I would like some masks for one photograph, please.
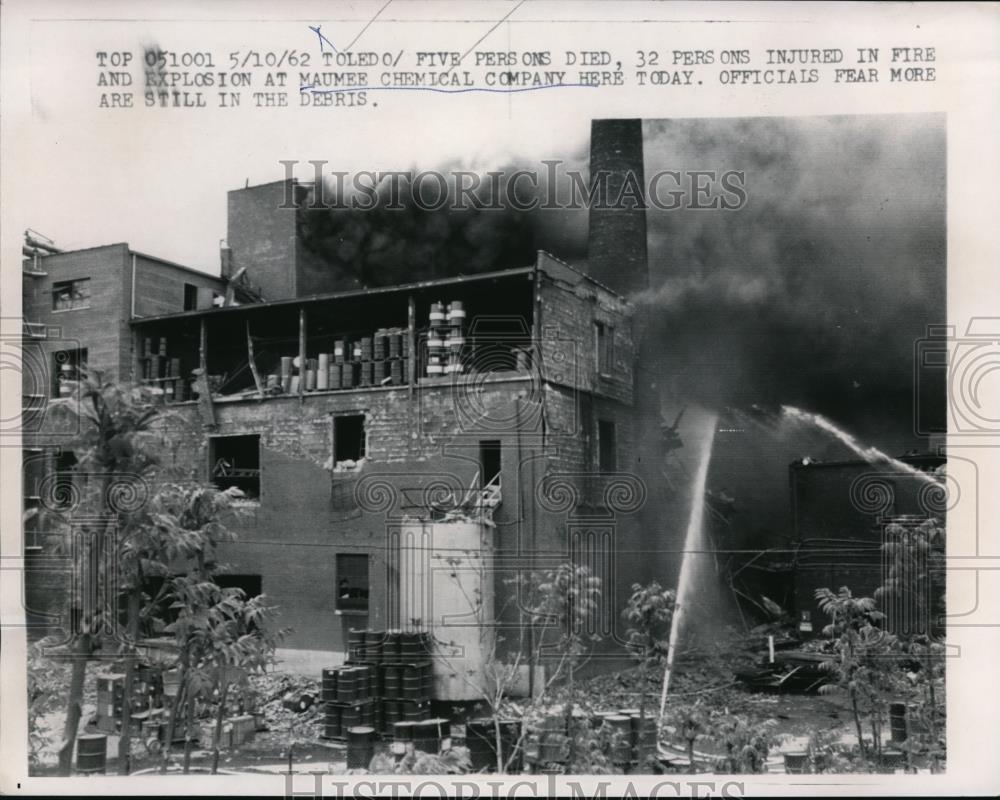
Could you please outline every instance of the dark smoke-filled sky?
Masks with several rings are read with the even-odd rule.
[[[746,172],[747,205],[739,211],[650,211],[647,219],[652,290],[642,298],[650,307],[666,361],[669,388],[680,398],[696,398],[710,405],[793,404],[822,412],[889,447],[904,445],[912,424],[914,342],[929,325],[946,319],[945,128],[942,115],[887,115],[766,119],[732,119],[649,121],[645,130],[645,169],[734,169]]]
[[[749,201],[740,210],[648,210],[649,291],[633,298],[649,320],[662,362],[652,368],[670,406],[692,401],[711,407],[794,404],[826,414],[892,451],[912,447],[913,345],[929,325],[945,320],[945,128],[942,114],[789,118],[649,120],[644,123],[645,177],[661,170],[742,170]],[[539,248],[586,268],[587,211],[421,211],[408,202],[408,210],[324,211],[307,215],[304,237],[346,284],[372,286],[528,265]],[[587,173],[588,152],[541,153],[540,157],[563,159],[561,174],[573,169]],[[518,167],[546,173],[540,162],[510,164],[501,171],[510,176]],[[461,161],[435,166],[443,172],[463,168]]]

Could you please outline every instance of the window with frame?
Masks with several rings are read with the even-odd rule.
[[[184,291],[183,304],[183,310],[186,311],[196,310],[198,301],[198,288],[196,285],[188,283],[184,283],[183,287]]]
[[[336,555],[336,572],[337,588],[336,609],[343,611],[367,611],[369,606],[369,567],[367,554],[342,553]]]
[[[210,438],[210,480],[216,487],[223,490],[234,487],[242,491],[248,500],[257,500],[260,496],[260,435],[253,434],[215,437]]]
[[[335,465],[354,462],[355,464],[366,456],[366,441],[365,418],[364,414],[347,415],[335,416],[333,424],[333,460]]]
[[[90,278],[85,278],[70,280],[52,283],[52,310],[57,311],[90,308]]]
[[[603,473],[615,472],[617,468],[617,457],[616,428],[615,423],[607,420],[598,420],[598,461],[599,471]]]
[[[595,322],[596,367],[599,374],[608,375],[612,374],[614,363],[614,328],[602,322]]]

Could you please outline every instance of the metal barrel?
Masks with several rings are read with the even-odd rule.
[[[341,668],[338,674],[336,692],[337,702],[352,702],[357,699],[359,695],[358,688],[358,677],[356,671],[352,668]]]
[[[326,668],[322,670],[321,698],[323,702],[334,702],[337,698],[337,686],[338,670],[335,668]]]
[[[103,734],[85,734],[77,737],[77,772],[88,774],[102,774],[106,773],[107,747],[107,736]]]
[[[373,385],[374,381],[374,363],[369,360],[361,362],[361,372],[360,385],[365,387]]]
[[[388,340],[388,356],[391,358],[399,358],[402,353],[402,343],[403,337],[401,333],[397,332],[389,333]]]
[[[384,332],[376,332],[373,338],[373,358],[376,360],[382,360],[386,357],[388,338],[388,333]]]
[[[630,762],[632,753],[631,732],[631,717],[621,714],[605,717],[605,723],[610,726],[614,736],[609,755],[612,762],[616,764],[626,764]]]
[[[440,749],[440,726],[435,719],[418,721],[414,726],[414,748],[427,753],[436,754]]]
[[[392,730],[393,739],[398,742],[413,742],[414,730],[415,722],[408,720],[394,722]]]
[[[342,365],[336,363],[330,365],[328,369],[328,385],[330,389],[340,389],[341,387]]]
[[[343,339],[339,339],[334,341],[334,350],[333,357],[336,364],[343,364],[348,353],[348,343]]]
[[[359,711],[361,724],[367,726],[376,727],[375,722],[375,703],[370,700],[360,705]]]
[[[362,722],[360,706],[355,703],[350,705],[345,705],[340,707],[340,714],[342,727],[346,729],[350,727],[360,725]]]
[[[401,710],[398,700],[382,700],[383,725],[383,729],[391,733],[394,729],[394,725],[401,720]]]
[[[363,629],[357,629],[353,628],[348,631],[348,650],[350,658],[357,660],[362,660],[362,651],[365,645],[366,631]]]
[[[414,631],[405,631],[400,633],[400,660],[407,663],[411,663],[422,660],[425,655],[425,651],[423,646],[420,632]]]
[[[415,721],[423,719],[426,715],[423,705],[419,702],[411,700],[404,700],[401,705],[402,715],[405,721]]]
[[[373,694],[374,682],[373,675],[374,671],[372,667],[368,665],[359,665],[354,668],[356,684],[357,698],[362,699],[369,697]]]
[[[363,769],[368,767],[374,755],[375,739],[375,729],[370,726],[355,726],[347,728],[347,767],[353,769]]]
[[[382,660],[383,646],[386,635],[385,631],[370,630],[366,632],[365,647],[365,660],[377,663]]]
[[[386,634],[385,640],[383,644],[383,660],[390,663],[399,661],[400,657],[400,646],[401,632],[397,630],[388,630]]]
[[[809,759],[808,752],[804,751],[795,751],[793,752],[786,752],[783,754],[784,762],[784,769],[787,774],[804,774],[809,772]]]
[[[384,697],[397,698],[401,697],[402,685],[400,668],[395,666],[384,666],[383,671],[382,688]]]
[[[327,390],[329,387],[329,378],[330,354],[322,353],[318,355],[316,371],[316,390]]]
[[[403,365],[400,359],[396,358],[389,362],[389,371],[390,383],[393,385],[400,385],[403,381]]]
[[[346,363],[342,365],[341,384],[341,388],[346,389],[354,388],[356,381],[356,376],[355,367],[358,365],[351,363]]]
[[[342,735],[342,707],[329,703],[324,706],[324,717],[323,738],[340,738]]]

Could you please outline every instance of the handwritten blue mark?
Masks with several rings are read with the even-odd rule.
[[[337,48],[333,44],[326,36],[322,34],[320,25],[315,26],[307,26],[318,36],[321,53],[326,52],[324,49],[324,43],[330,46],[333,52],[338,52]]]
[[[345,88],[322,89],[309,85],[300,86],[300,93],[307,92],[315,94],[321,94],[342,92],[347,93],[365,91],[423,91],[448,94],[456,94],[480,92],[487,93],[509,94],[560,88],[600,88],[595,84],[571,83],[562,83],[558,84],[548,84],[530,87],[514,87],[498,88],[484,87],[450,88],[412,86],[368,86]]]

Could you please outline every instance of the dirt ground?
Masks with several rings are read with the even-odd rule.
[[[668,743],[682,748],[682,741],[670,735],[669,710],[674,703],[701,701],[709,711],[746,716],[752,724],[774,720],[773,731],[777,743],[773,756],[779,757],[783,751],[804,749],[811,733],[827,730],[843,742],[856,743],[852,716],[844,698],[834,695],[761,694],[748,692],[733,678],[733,653],[726,658],[696,654],[680,658],[674,670],[668,702]],[[315,681],[283,673],[274,673],[250,679],[265,701],[263,705],[267,730],[257,732],[249,743],[221,752],[219,766],[221,771],[254,771],[283,772],[289,770],[289,751],[293,771],[325,770],[335,774],[346,772],[346,752],[342,744],[321,740],[322,712],[318,704],[299,714],[281,706],[281,696],[291,687],[320,694]],[[595,700],[595,709],[608,711],[639,707],[639,673],[633,669],[600,675],[585,682]],[[49,711],[37,717],[38,730],[44,745],[38,749],[39,762],[33,769],[34,774],[53,774],[64,717],[62,702],[57,700]],[[205,732],[201,743],[192,747],[191,767],[206,769],[211,765],[211,720],[202,720],[198,728]],[[132,772],[157,770],[162,756],[149,752],[137,736],[133,741]],[[80,733],[87,731],[96,711],[96,668],[89,669]],[[658,709],[662,674],[648,675],[646,708],[654,715]],[[108,773],[117,772],[118,737],[111,735],[108,742]],[[705,755],[716,751],[711,742],[700,742],[696,749]],[[173,749],[170,760],[179,764],[183,756],[182,748]]]

